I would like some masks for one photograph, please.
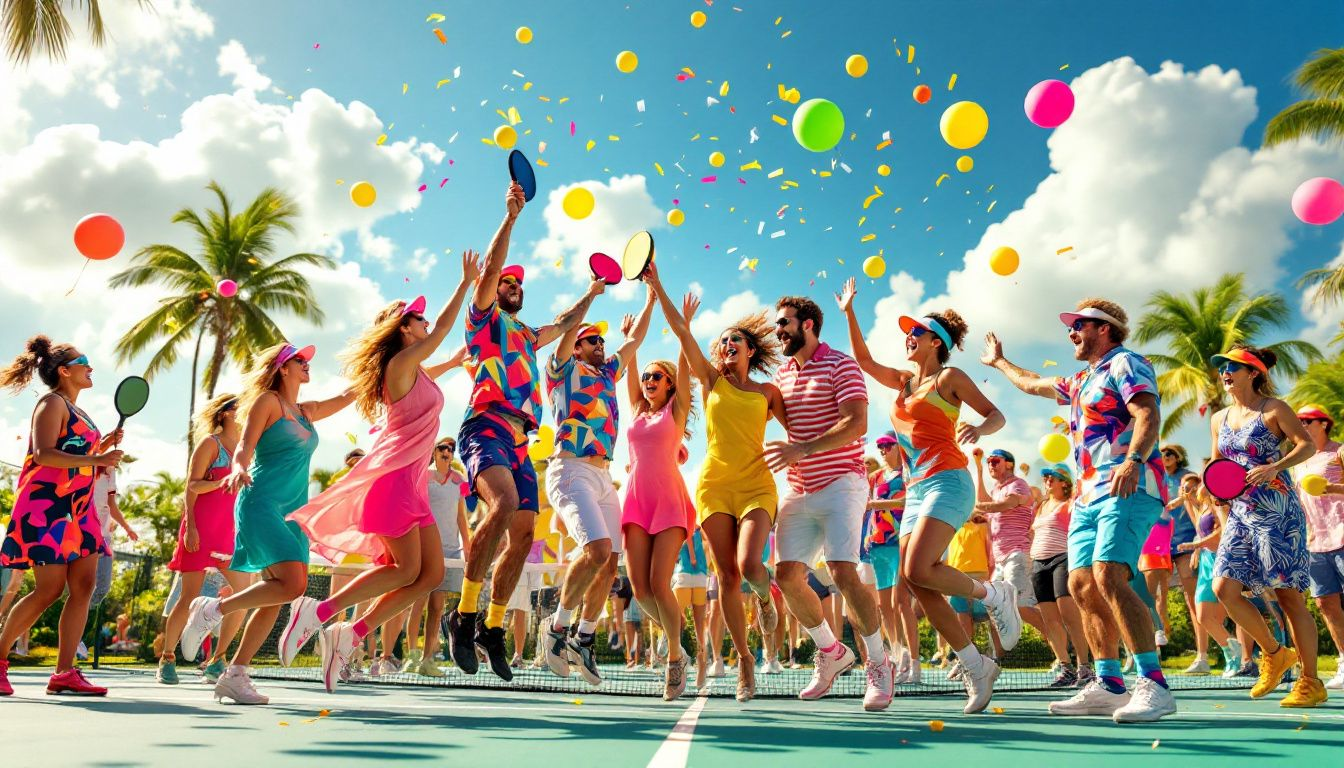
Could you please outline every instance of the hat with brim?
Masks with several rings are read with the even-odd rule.
[[[287,343],[285,347],[277,358],[274,368],[278,369],[295,357],[301,357],[306,361],[311,362],[315,353],[315,345],[309,345],[299,348]]]
[[[1059,464],[1045,467],[1040,470],[1040,475],[1043,477],[1051,476],[1069,483],[1073,482],[1072,472],[1064,465]]]
[[[876,438],[875,443],[876,447],[881,450],[884,450],[889,447],[896,445],[898,441],[894,432],[889,431]]]
[[[1086,307],[1072,312],[1059,313],[1059,318],[1065,326],[1072,326],[1078,319],[1087,319],[1109,323],[1123,331],[1127,331],[1127,326],[1117,318],[1096,307]]]
[[[917,327],[933,333],[942,340],[946,348],[950,351],[953,346],[951,335],[936,318],[928,316],[918,319],[908,316],[901,316],[898,321],[902,332],[908,334]]]
[[[1263,374],[1268,374],[1268,369],[1264,362],[1248,350],[1239,348],[1235,348],[1224,353],[1212,356],[1209,360],[1215,369],[1228,362],[1234,362],[1254,368]]]
[[[1015,457],[1009,451],[1002,449],[993,449],[988,456],[1000,458],[1011,464],[1015,464]]]
[[[427,304],[425,296],[421,295],[408,303],[404,306],[401,312],[402,316],[413,313],[423,315]]]
[[[1301,421],[1319,419],[1326,421],[1329,428],[1333,428],[1334,424],[1334,420],[1322,406],[1315,404],[1306,404],[1296,412],[1296,415]]]
[[[583,325],[580,329],[576,338],[576,341],[591,337],[604,337],[609,329],[607,321],[596,321],[598,322]]]
[[[500,275],[501,279],[507,277],[513,277],[520,285],[524,283],[525,271],[523,265],[508,265],[502,269]]]

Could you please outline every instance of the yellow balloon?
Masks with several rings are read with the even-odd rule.
[[[1002,276],[1012,275],[1018,268],[1020,261],[1020,257],[1014,249],[1004,246],[996,249],[992,254],[989,261],[992,271]]]
[[[956,162],[956,167],[959,172],[966,173],[971,171],[974,166],[974,160],[969,156],[961,156]]]
[[[525,26],[520,26],[515,33],[515,37],[518,43],[526,45],[530,43],[533,39],[533,33],[531,29]]]
[[[1069,440],[1063,435],[1056,433],[1051,433],[1043,437],[1040,441],[1038,447],[1040,454],[1045,461],[1055,464],[1064,462],[1069,457],[1071,446]]]
[[[690,23],[695,28],[699,28],[703,27],[707,20],[707,17],[705,13],[697,10],[692,13],[690,17]]]
[[[855,54],[848,57],[845,63],[845,70],[851,77],[858,78],[863,77],[866,73],[868,69],[868,63],[866,57],[860,54]]]
[[[667,215],[667,221],[671,226],[676,227],[681,226],[685,218],[683,211],[674,208],[669,211]]]
[[[962,101],[949,106],[944,112],[940,121],[940,131],[945,143],[957,149],[969,149],[977,145],[985,138],[989,125],[987,113],[979,104],[969,101]]]
[[[863,263],[862,268],[865,275],[872,279],[878,279],[884,275],[886,267],[884,259],[880,256],[875,255],[867,258]]]
[[[877,173],[881,176],[887,176],[891,173],[891,169],[889,165],[884,164],[880,164],[877,169]]]
[[[567,192],[562,201],[562,210],[573,219],[580,220],[585,218],[591,214],[595,205],[594,195],[584,187],[575,187]]]
[[[710,165],[716,168],[723,166],[725,162],[725,157],[721,152],[715,151],[710,154],[709,159]]]
[[[515,146],[517,138],[516,130],[511,125],[501,125],[495,129],[493,136],[494,143],[502,149],[511,149]]]
[[[619,53],[616,58],[616,65],[619,71],[623,73],[631,73],[635,71],[638,65],[638,57],[634,52],[626,50]]]
[[[1319,496],[1324,495],[1327,489],[1328,483],[1327,479],[1323,476],[1314,474],[1304,475],[1301,481],[1301,486],[1304,492],[1312,496]]]
[[[528,457],[534,461],[541,461],[549,457],[552,452],[554,447],[553,442],[550,446],[544,445],[541,441],[537,441],[530,444],[528,448]]]
[[[352,201],[359,207],[369,207],[376,201],[376,190],[374,186],[368,182],[364,181],[360,181],[353,185],[350,190],[350,196]]]

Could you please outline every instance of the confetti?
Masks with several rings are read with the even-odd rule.
[[[432,31],[438,39],[441,44],[446,44],[447,40],[446,36],[441,29],[436,28]]]
[[[578,706],[583,704],[583,700],[581,699],[574,699],[571,703],[574,705]]]
[[[761,235],[763,231],[764,223],[763,221],[758,222],[758,226],[756,234]]]
[[[1062,71],[1068,69],[1070,65],[1066,63],[1066,64],[1063,65],[1059,67],[1059,71]]]
[[[861,238],[860,243],[871,241],[875,239],[876,235],[872,233],[865,235]]]
[[[884,140],[875,146],[875,150],[878,151],[882,150],[886,148],[892,144],[892,142],[889,138]]]
[[[1155,739],[1151,746],[1152,749],[1157,749],[1161,743],[1160,739]]]
[[[756,127],[752,127],[750,130],[749,139],[749,143],[754,143],[759,140],[759,135]]]
[[[772,115],[772,120],[776,123],[783,126],[787,126],[789,123],[786,119],[778,115]]]
[[[436,89],[440,88],[444,85],[448,84],[452,82],[451,78],[440,79],[436,84]]]
[[[620,140],[619,136],[615,135],[610,135],[607,137],[608,141],[615,142],[619,142]]]
[[[717,180],[717,176],[707,176],[701,178],[701,183],[715,183]]]
[[[1057,362],[1052,360],[1046,359],[1043,363],[1043,367],[1047,368],[1057,366],[1058,364]]]
[[[596,141],[589,139],[586,144],[586,151],[591,151],[595,147]]]
[[[406,94],[408,90],[408,83],[404,82],[402,86],[402,95]]]
[[[658,162],[654,162],[654,167],[657,172],[660,176],[665,176],[664,171],[662,167]]]
[[[636,102],[637,111],[641,113],[645,112],[646,107],[645,102],[642,98]]]
[[[776,169],[768,174],[767,177],[771,179],[776,178],[780,176],[784,173],[784,169],[782,167]]]
[[[290,725],[291,724],[287,721],[279,721],[278,725],[282,727],[286,727]]]
[[[774,232],[770,235],[771,239],[776,239],[785,236],[786,233],[785,230],[779,230]]]
[[[864,201],[862,206],[865,210],[869,208],[873,201],[883,196],[884,194],[881,189],[874,184],[874,194],[867,197]]]
[[[729,82],[725,80],[721,84],[719,89],[719,93],[720,97],[725,97],[728,95],[730,86],[729,87]]]
[[[430,13],[426,19],[426,23],[440,23],[446,20],[446,18],[443,14],[437,13]]]
[[[935,183],[935,187],[939,187],[943,181],[950,177],[948,173],[943,173],[936,179]]]
[[[575,135],[576,127],[575,121],[571,121],[570,126],[570,134],[572,138]]]
[[[762,166],[760,164],[758,160],[754,160],[749,163],[740,166],[739,171],[757,170],[762,170]]]
[[[439,188],[443,188],[443,186],[450,180],[446,177],[444,178],[443,178],[439,185]]]
[[[388,138],[387,134],[381,134],[376,141],[376,146],[381,146]]]
[[[1073,250],[1073,246],[1067,246],[1056,251],[1057,255],[1061,255],[1065,253]]]
[[[912,64],[914,63],[915,55],[915,46],[912,44],[908,46],[907,63]]]
[[[419,186],[417,191],[422,193],[426,191],[427,187],[427,185],[423,184]]]
[[[332,712],[328,709],[323,709],[318,712],[318,717],[328,717]]]
[[[997,201],[992,201],[986,210],[987,213],[991,212],[996,204]]]
[[[953,90],[957,81],[958,75],[954,73],[950,76],[947,88],[948,88],[949,92]]]

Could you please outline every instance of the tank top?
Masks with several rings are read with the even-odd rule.
[[[1063,553],[1067,551],[1067,536],[1071,515],[1071,506],[1068,499],[1058,503],[1053,499],[1046,499],[1042,503],[1040,512],[1036,516],[1031,527],[1033,536],[1030,549],[1030,557],[1034,560],[1045,560]]]
[[[898,394],[892,410],[892,420],[904,466],[906,487],[911,488],[926,478],[943,471],[967,468],[969,461],[957,443],[955,432],[959,409],[940,396],[935,385],[940,375],[933,375],[911,392],[909,383]]]

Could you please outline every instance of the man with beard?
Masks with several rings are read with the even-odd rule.
[[[1016,366],[1003,357],[1001,344],[993,333],[987,334],[982,362],[999,370],[1022,392],[1049,398],[1070,407],[1069,423],[1079,484],[1068,533],[1069,589],[1084,616],[1086,633],[1095,658],[1097,678],[1071,699],[1049,704],[1052,715],[1110,715],[1117,723],[1154,721],[1177,710],[1158,663],[1153,624],[1148,608],[1130,585],[1142,544],[1167,500],[1163,466],[1157,448],[1160,403],[1153,368],[1145,358],[1121,346],[1128,332],[1124,309],[1104,299],[1083,299],[1075,311],[1060,314],[1077,358],[1088,367],[1069,378],[1048,378]],[[1132,694],[1125,687],[1119,660],[1120,635],[1134,651],[1139,675]]]
[[[577,326],[592,300],[605,289],[605,282],[595,279],[583,297],[548,326],[533,329],[516,318],[523,305],[523,266],[505,266],[511,232],[525,201],[520,185],[511,183],[506,199],[506,216],[490,245],[483,271],[475,286],[466,330],[467,368],[473,374],[474,386],[459,435],[460,455],[466,465],[469,484],[487,510],[472,538],[459,605],[449,616],[452,661],[466,674],[475,674],[479,665],[474,645],[486,652],[493,673],[507,681],[513,679],[504,644],[503,622],[511,595],[517,583],[533,541],[534,520],[538,509],[537,476],[527,453],[528,433],[536,429],[542,412],[536,352]],[[494,565],[491,601],[484,617],[478,616],[479,598],[485,576],[506,533],[508,542]]]
[[[836,676],[854,664],[854,652],[839,642],[825,619],[819,599],[807,584],[808,565],[814,563],[819,552],[825,559],[865,645],[867,686],[863,706],[868,711],[884,710],[891,702],[894,671],[883,646],[879,613],[873,589],[861,582],[857,569],[868,489],[862,451],[868,399],[863,375],[855,359],[818,341],[823,318],[819,305],[804,297],[782,297],[776,304],[776,334],[787,358],[773,377],[785,403],[788,441],[767,443],[764,456],[772,472],[787,468],[789,488],[780,500],[776,537],[778,555],[777,580],[789,608],[818,646],[813,680],[799,695],[805,701],[819,698],[828,692]]]

